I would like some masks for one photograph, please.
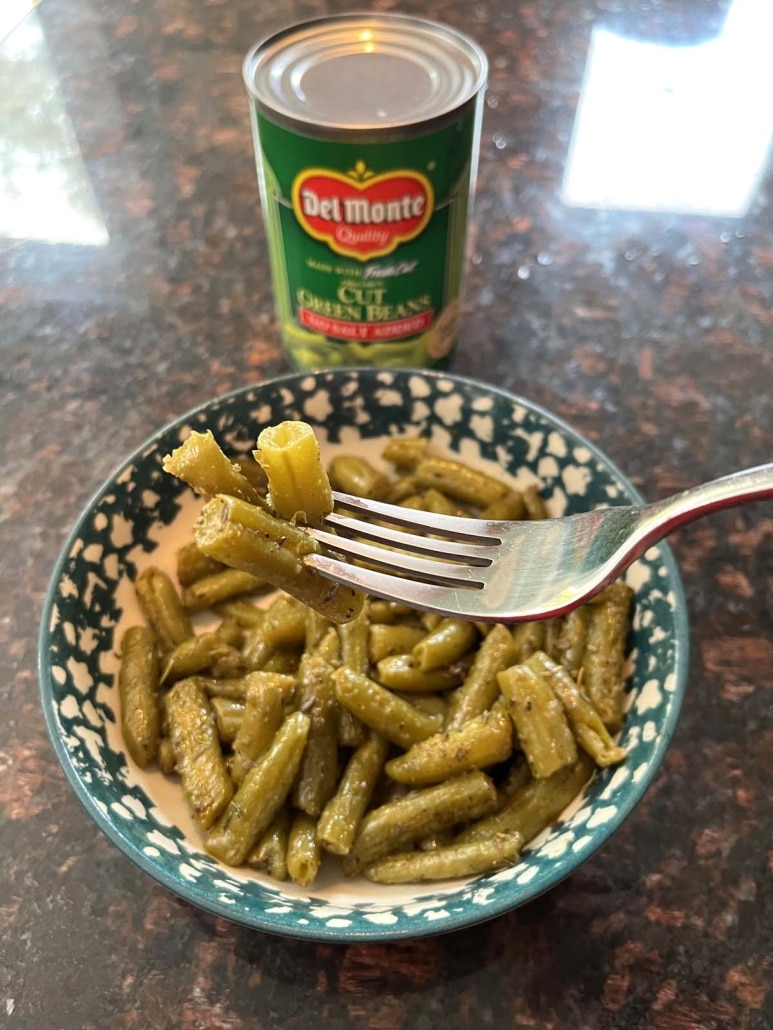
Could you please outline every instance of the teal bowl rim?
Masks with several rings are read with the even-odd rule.
[[[155,430],[112,471],[86,502],[62,545],[48,585],[42,609],[38,643],[38,676],[40,696],[47,732],[57,758],[70,785],[83,808],[113,845],[152,879],[184,901],[237,924],[270,933],[297,939],[341,943],[399,940],[442,935],[490,920],[521,907],[547,892],[580,868],[617,832],[643,798],[661,766],[677,726],[688,679],[690,643],[688,609],[680,572],[671,548],[664,542],[658,545],[674,597],[674,687],[669,707],[645,773],[626,792],[614,817],[595,831],[592,842],[575,862],[556,858],[555,869],[537,883],[517,887],[518,898],[510,898],[506,888],[502,897],[480,909],[468,904],[464,911],[453,914],[441,925],[413,922],[408,927],[373,926],[372,930],[291,924],[281,919],[256,918],[251,912],[237,914],[232,907],[199,888],[198,882],[184,881],[160,868],[128,839],[100,809],[72,763],[61,736],[51,700],[53,693],[48,656],[50,618],[56,591],[66,561],[86,519],[123,471],[138,461],[162,434],[174,430],[219,404],[225,404],[249,392],[309,378],[319,379],[337,375],[377,376],[383,373],[450,381],[475,390],[482,389],[529,410],[584,447],[615,477],[633,503],[645,503],[641,494],[619,467],[595,444],[559,416],[543,406],[509,390],[452,372],[409,368],[343,366],[339,368],[281,374],[256,383],[247,384],[199,404]],[[427,884],[427,894],[437,885]]]

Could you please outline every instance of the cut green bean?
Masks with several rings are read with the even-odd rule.
[[[565,668],[552,661],[542,652],[536,652],[526,663],[547,679],[563,706],[571,725],[576,738],[581,747],[591,755],[599,766],[606,767],[623,761],[627,756],[626,751],[614,743],[603,721],[591,701],[581,690]]]
[[[203,433],[192,431],[183,444],[162,460],[164,470],[187,483],[198,493],[207,498],[220,494],[228,494],[264,508],[266,503],[260,492],[247,479],[237,464],[229,460],[215,440],[210,430]]]
[[[444,618],[441,614],[434,612],[424,611],[420,613],[420,621],[427,633],[434,631],[440,624]]]
[[[169,684],[212,668],[221,660],[230,654],[234,645],[242,643],[242,631],[235,623],[225,622],[213,631],[189,638],[178,645],[165,656],[163,663],[162,682]]]
[[[358,615],[363,603],[363,596],[350,588],[332,582],[303,565],[303,557],[318,550],[318,545],[310,536],[290,522],[279,520],[258,508],[232,497],[218,496],[209,501],[204,507],[194,529],[196,541],[201,550],[225,564],[260,576],[319,611],[333,622],[346,622]]]
[[[338,632],[340,643],[341,662],[357,673],[367,674],[369,667],[369,652],[368,648],[369,632],[369,607],[367,599],[360,613],[353,620],[338,627]]]
[[[546,777],[577,759],[577,750],[574,738],[562,706],[549,683],[539,674],[527,665],[515,665],[499,673],[497,677],[501,691],[507,703],[507,709],[516,729],[519,741],[535,777]]]
[[[587,783],[593,773],[593,762],[587,754],[581,753],[576,762],[561,769],[547,778],[534,778],[513,793],[496,812],[472,823],[456,837],[459,842],[490,839],[495,834],[516,831],[527,843],[545,828],[553,823]]]
[[[463,683],[472,662],[465,657],[449,666],[430,670],[425,672],[421,670],[411,654],[389,656],[377,662],[375,679],[389,688],[407,693],[430,693],[452,689]]]
[[[306,643],[307,625],[307,609],[294,598],[281,595],[273,600],[266,610],[262,626],[263,636],[269,646],[273,649],[280,649],[301,647]]]
[[[441,718],[420,711],[406,701],[367,677],[342,666],[334,674],[333,678],[337,697],[340,703],[367,725],[403,748],[407,748],[438,731],[442,727]]]
[[[205,850],[228,865],[237,866],[243,862],[258,840],[266,831],[288,795],[299,766],[309,729],[309,717],[301,712],[295,712],[287,717],[277,733],[271,745],[248,772],[233,799],[205,838]]]
[[[195,821],[201,830],[207,830],[231,801],[233,789],[223,756],[216,728],[214,715],[205,691],[196,679],[180,680],[166,695],[165,704],[169,727],[169,733],[174,750],[176,767],[181,777],[183,790]]]
[[[383,659],[392,655],[409,653],[415,644],[425,636],[425,631],[419,626],[403,624],[376,623],[369,626],[368,648],[369,662],[375,665]]]
[[[517,860],[524,841],[518,833],[501,833],[486,841],[457,842],[434,849],[414,851],[389,856],[366,868],[363,873],[367,879],[377,883],[394,884],[441,880],[475,876],[512,866]]]
[[[310,886],[316,878],[321,860],[321,853],[316,833],[316,818],[304,812],[296,812],[293,818],[288,837],[286,863],[289,877],[296,884],[303,887]]]
[[[233,760],[231,772],[232,780],[237,787],[242,783],[248,771],[270,745],[282,721],[285,702],[295,685],[294,678],[273,673],[256,671],[245,677],[247,685],[243,716],[233,743]]]
[[[490,778],[480,771],[471,771],[437,785],[413,791],[386,803],[368,813],[361,822],[350,853],[344,860],[344,868],[347,875],[352,875],[389,854],[400,851],[420,839],[444,832],[452,826],[478,818],[496,807],[496,790]]]
[[[586,648],[582,666],[582,684],[608,729],[616,733],[622,725],[625,695],[624,663],[626,642],[629,629],[633,592],[625,583],[619,581],[611,585],[588,606],[588,622]]]
[[[366,675],[370,667],[368,647],[369,633],[369,609],[370,601],[366,598],[362,610],[356,618],[337,627],[340,663],[359,674]],[[367,738],[366,727],[356,715],[343,705],[338,705],[338,741],[344,747],[359,747]]]
[[[414,745],[403,754],[387,762],[386,771],[394,780],[413,786],[421,786],[437,783],[471,769],[484,769],[506,760],[511,756],[513,734],[511,721],[501,709],[487,711],[463,724],[459,729],[441,732]]]
[[[293,805],[298,809],[314,817],[318,816],[335,790],[339,772],[338,759],[338,707],[333,680],[333,670],[324,660],[314,655],[305,654],[300,662],[297,690],[297,703],[300,709],[309,715],[310,723],[307,741],[291,796]]]
[[[415,469],[421,461],[427,457],[428,443],[427,437],[412,437],[403,436],[390,438],[385,445],[381,456],[387,461],[401,469]]]
[[[582,605],[568,613],[562,618],[560,628],[556,642],[554,659],[566,668],[575,679],[578,677],[582,664],[586,646],[588,615],[588,605]]]
[[[328,471],[331,485],[334,489],[358,496],[378,500],[384,498],[390,486],[389,478],[378,470],[368,461],[361,457],[353,455],[343,455],[334,458],[331,462]]]
[[[428,457],[421,461],[414,472],[415,481],[423,488],[436,488],[448,496],[464,503],[478,507],[487,505],[507,495],[508,489],[503,483],[492,477],[463,463],[449,459]]]
[[[447,730],[459,729],[464,723],[476,717],[491,707],[500,693],[497,674],[513,663],[515,656],[515,644],[510,630],[502,624],[495,624],[482,641],[476,653],[470,670],[464,682],[451,694],[446,725]]]
[[[160,648],[164,652],[171,650],[179,644],[193,636],[193,627],[172,581],[166,573],[156,567],[148,567],[140,573],[135,582],[135,591],[140,607],[147,622],[156,634]]]
[[[131,626],[124,633],[121,644],[122,652],[118,679],[122,736],[130,755],[141,768],[145,768],[157,757],[160,737],[159,686],[159,665],[156,636],[153,630],[144,626]]]
[[[317,829],[318,840],[324,849],[338,855],[346,855],[350,850],[360,822],[369,804],[376,784],[384,766],[388,750],[388,743],[384,737],[371,731],[365,742],[358,747],[351,756],[335,792],[326,805],[319,818]]]
[[[473,622],[456,618],[443,618],[434,629],[413,647],[411,654],[419,669],[423,672],[450,666],[468,652],[478,640],[478,634]]]
[[[309,525],[319,525],[333,509],[333,499],[329,480],[322,463],[318,441],[310,425],[301,421],[284,421],[264,428],[259,434],[254,456],[264,471],[267,479],[269,504],[279,517],[300,521]]]
[[[214,607],[223,602],[264,590],[267,584],[263,578],[250,572],[232,568],[224,568],[223,570],[204,577],[184,588],[181,596],[186,611],[194,614]]]

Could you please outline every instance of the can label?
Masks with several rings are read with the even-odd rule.
[[[406,139],[363,143],[311,139],[256,114],[261,192],[272,267],[272,277],[283,342],[293,362],[301,368],[346,364],[437,365],[445,363],[453,349],[458,327],[476,114],[474,102],[461,110],[456,120],[431,133]]]

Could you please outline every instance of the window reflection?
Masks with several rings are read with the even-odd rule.
[[[103,246],[109,242],[109,236],[90,183],[72,124],[67,114],[55,72],[48,52],[40,19],[35,11],[26,15],[24,0],[14,0],[4,12],[2,27],[12,29],[0,44],[0,237],[38,240],[43,242]],[[7,21],[13,13],[15,21]]]
[[[773,134],[773,4],[766,0],[735,0],[719,37],[692,47],[668,46],[623,38],[601,28],[594,29],[563,182],[562,199],[569,206],[742,217],[749,208],[766,167]]]

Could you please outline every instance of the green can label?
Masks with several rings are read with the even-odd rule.
[[[476,110],[472,102],[450,123],[436,131],[408,139],[362,143],[312,139],[278,125],[257,112],[262,202],[269,241],[274,290],[283,341],[291,359],[301,368],[348,364],[432,366],[446,364],[455,344],[459,320]]]

